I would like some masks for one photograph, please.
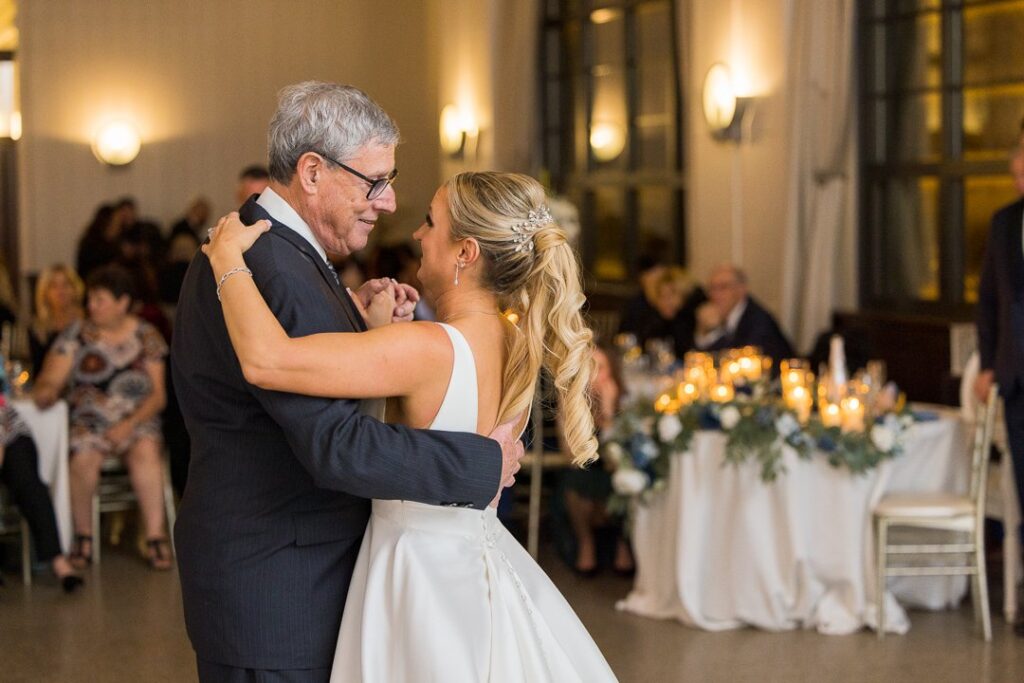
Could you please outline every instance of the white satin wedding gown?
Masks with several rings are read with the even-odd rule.
[[[616,681],[615,676],[575,613],[540,567],[497,519],[494,509],[480,510],[434,506],[411,502],[375,500],[351,583],[330,680],[339,683],[447,683],[504,682],[555,683]],[[473,353],[462,334],[449,325],[443,325],[454,347],[454,364],[447,392],[431,429],[472,432],[476,431],[478,394]]]

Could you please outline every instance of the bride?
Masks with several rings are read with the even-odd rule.
[[[440,322],[391,323],[394,288],[379,292],[364,313],[370,331],[289,338],[249,277],[225,280],[221,297],[228,330],[247,381],[267,389],[327,397],[368,398],[397,397],[398,415],[390,418],[412,427],[490,434],[497,424],[511,422],[523,429],[542,365],[554,378],[565,436],[575,464],[582,466],[597,456],[588,396],[592,335],[579,314],[584,302],[576,256],[545,206],[541,184],[524,175],[480,172],[455,175],[436,192],[423,225],[414,234],[424,252],[418,275]],[[375,499],[345,607],[331,681],[587,681],[614,681],[614,675],[576,615],[542,570],[498,521],[493,506],[484,511]],[[221,219],[204,251],[210,258],[215,278],[244,265],[243,254],[269,226],[265,221],[246,227],[232,214]],[[519,321],[513,325],[501,310],[514,311]]]

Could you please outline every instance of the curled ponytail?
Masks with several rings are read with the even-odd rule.
[[[544,192],[539,183],[526,175],[486,172],[456,174],[446,185],[453,238],[473,237],[479,242],[486,265],[486,285],[499,296],[502,305],[519,315],[518,325],[508,331],[499,420],[503,422],[529,411],[541,368],[548,371],[554,382],[566,441],[576,465],[582,466],[596,458],[597,449],[589,390],[593,366],[592,331],[585,325],[581,312],[585,302],[577,259],[562,229],[552,222],[536,222],[524,239],[532,241],[525,249],[522,235],[515,231],[530,214],[543,208]]]

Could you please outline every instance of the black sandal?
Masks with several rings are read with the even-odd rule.
[[[90,535],[80,534],[76,534],[73,548],[68,558],[72,565],[77,569],[83,569],[92,564],[93,560],[93,537]],[[83,543],[88,543],[88,553],[85,552]]]
[[[160,571],[165,571],[171,569],[173,564],[170,549],[170,545],[168,539],[164,537],[159,537],[146,540],[146,544],[148,548],[147,555],[147,561],[152,569]]]

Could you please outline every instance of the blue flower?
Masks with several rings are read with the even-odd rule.
[[[837,444],[834,438],[828,434],[823,434],[818,440],[818,446],[821,450],[829,453],[835,451],[837,447]]]
[[[772,408],[768,406],[763,406],[758,408],[757,412],[755,414],[755,419],[759,426],[764,427],[768,427],[773,426],[775,417]]]
[[[700,429],[705,430],[719,430],[721,427],[721,423],[717,414],[709,407],[704,407],[698,415],[698,424]]]
[[[630,454],[637,467],[642,469],[647,466],[649,462],[658,456],[658,449],[655,443],[649,436],[638,434],[633,436],[629,443]]]

